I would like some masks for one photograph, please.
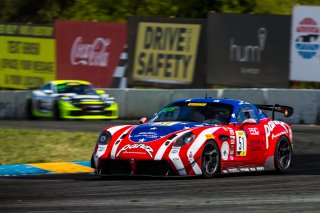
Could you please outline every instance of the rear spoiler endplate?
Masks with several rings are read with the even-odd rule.
[[[277,104],[271,105],[262,105],[256,104],[258,105],[254,105],[256,106],[260,109],[263,110],[272,111],[272,120],[274,120],[275,114],[275,112],[283,113],[285,117],[289,117],[293,114],[294,110],[293,107],[282,105]]]

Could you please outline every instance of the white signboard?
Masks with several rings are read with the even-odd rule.
[[[292,20],[291,49],[290,80],[297,81],[305,81],[320,82],[320,6],[295,6],[293,10]]]

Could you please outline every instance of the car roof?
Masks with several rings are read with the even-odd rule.
[[[59,84],[72,83],[72,82],[80,84],[88,85],[92,84],[90,82],[82,80],[53,80],[55,81],[51,81],[51,83],[56,85]]]
[[[233,107],[233,114],[230,119],[230,123],[236,123],[237,121],[235,115],[236,117],[236,114],[242,106],[249,106],[253,108],[259,114],[260,118],[264,118],[261,116],[260,110],[253,104],[246,102],[242,100],[229,99],[225,98],[195,98],[191,99],[184,99],[175,101],[170,103],[169,105],[173,105],[177,103],[183,103],[187,102],[192,103],[216,103],[232,105]]]
[[[218,103],[229,104],[235,106],[237,106],[245,104],[249,104],[252,105],[250,103],[240,100],[231,99],[221,98],[195,98],[191,99],[184,99],[175,101],[172,103],[177,102],[189,102],[206,103]]]
[[[187,102],[200,103],[220,103],[225,104],[232,105],[234,109],[232,110],[235,112],[237,112],[241,106],[250,106],[257,110],[258,112],[258,108],[255,105],[242,100],[229,99],[225,98],[195,98],[191,99],[184,99],[175,101],[170,104]]]

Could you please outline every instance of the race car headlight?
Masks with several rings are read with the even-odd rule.
[[[106,145],[111,141],[111,137],[112,137],[110,132],[108,131],[102,131],[100,134],[98,139],[97,142],[99,145]]]
[[[108,94],[105,94],[101,95],[101,100],[105,102],[106,103],[111,104],[115,102],[115,98],[108,95]]]
[[[185,145],[188,144],[194,140],[195,136],[192,132],[188,132],[182,135],[178,138],[175,141],[173,145],[175,147],[180,147]]]
[[[61,96],[61,100],[68,102],[72,103],[70,102],[72,102],[72,98],[71,98],[67,96],[63,96],[62,98]]]

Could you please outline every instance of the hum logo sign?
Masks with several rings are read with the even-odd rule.
[[[233,38],[230,39],[230,55],[229,57],[230,61],[245,62],[250,62],[257,63],[261,62],[261,59],[262,51],[264,51],[267,37],[267,30],[262,27],[258,29],[257,35],[258,45],[239,45],[235,43],[235,39]]]

